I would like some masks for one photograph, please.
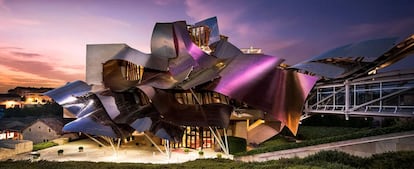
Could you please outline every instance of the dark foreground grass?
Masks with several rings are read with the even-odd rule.
[[[203,168],[207,169],[214,168],[229,169],[233,168],[250,169],[276,169],[280,168],[295,169],[353,169],[357,168],[366,169],[409,169],[414,168],[414,151],[407,151],[386,153],[373,156],[369,158],[363,158],[349,155],[345,153],[333,151],[326,151],[301,159],[297,158],[276,160],[272,161],[257,163],[259,162],[247,163],[223,159],[205,159],[192,161],[180,164],[164,164],[160,165],[154,164],[124,163],[112,163],[76,162],[58,162],[40,161],[36,162],[22,161],[8,161],[0,162],[0,169],[70,169],[75,168],[84,169],[138,169],[143,168],[180,169],[184,169],[188,168],[195,169]]]

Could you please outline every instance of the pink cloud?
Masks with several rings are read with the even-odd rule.
[[[0,82],[0,86],[33,86],[56,87],[62,85],[67,82],[84,79],[84,69],[83,65],[64,65],[54,62],[50,62],[50,60],[44,60],[49,57],[36,53],[21,51],[12,51],[2,50],[0,53],[0,60],[3,60],[0,63],[0,67],[2,79]],[[15,50],[18,48],[13,48],[11,49]]]
[[[0,0],[0,11],[4,11],[2,10],[6,11],[10,11],[10,9],[6,6],[5,1],[6,0]]]

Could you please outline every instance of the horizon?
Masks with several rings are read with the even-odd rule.
[[[54,1],[38,0],[34,1],[14,0],[0,0],[0,51],[0,93],[4,93],[18,86],[55,88],[72,81],[85,79],[86,44],[124,43],[145,53],[150,53],[150,41],[153,27],[156,22],[172,22],[184,19],[189,25],[216,15],[219,23],[220,33],[229,37],[229,41],[239,48],[247,48],[251,46],[262,49],[265,54],[285,59],[285,63],[291,65],[307,59],[339,46],[364,40],[395,36],[403,38],[413,34],[414,22],[414,14],[409,11],[414,2],[407,0],[392,1],[384,0],[378,1],[370,0],[359,2],[340,1],[336,2],[319,0],[282,2],[282,1],[221,1],[181,0],[134,1],[131,0],[113,1],[80,0],[70,1],[58,0]],[[414,58],[410,56],[408,61],[400,61],[394,65],[394,69],[405,68],[413,68]]]

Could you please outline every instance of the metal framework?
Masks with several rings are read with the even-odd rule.
[[[405,70],[378,74],[350,80],[346,80],[341,82],[327,84],[323,83],[317,84],[314,89],[313,94],[306,102],[304,111],[305,113],[302,117],[302,119],[306,118],[313,114],[343,114],[347,119],[351,116],[371,116],[394,117],[414,117],[414,70]]]

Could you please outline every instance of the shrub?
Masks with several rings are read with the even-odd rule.
[[[203,151],[199,151],[198,153],[201,157],[202,155],[203,157],[204,153]]]
[[[187,148],[185,148],[184,151],[185,153],[189,153],[189,149]]]
[[[57,152],[59,156],[62,155],[63,155],[64,150],[63,149],[59,149]]]
[[[83,149],[85,149],[81,146],[78,148],[79,152],[83,152]]]
[[[219,153],[215,155],[218,157],[216,158],[221,159],[222,158],[222,154],[220,153]]]
[[[247,151],[246,150],[246,148],[247,144],[246,139],[238,137],[230,136],[228,137],[229,153],[232,154],[243,152]],[[224,138],[223,139],[224,141]]]
[[[391,152],[380,154],[376,154],[367,159],[367,163],[368,168],[399,168],[403,169],[414,168],[414,160],[413,162],[414,156],[414,151],[402,151],[398,152]]]

